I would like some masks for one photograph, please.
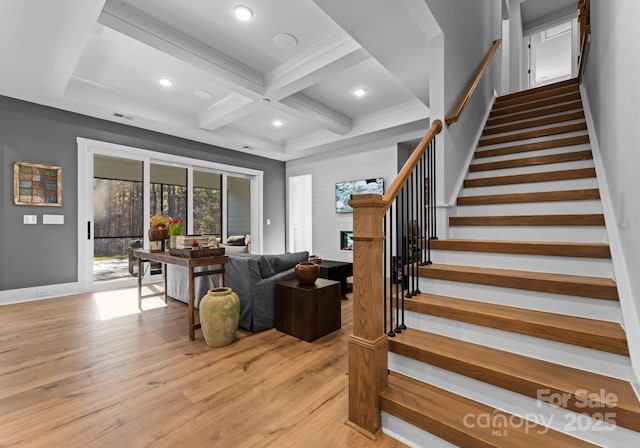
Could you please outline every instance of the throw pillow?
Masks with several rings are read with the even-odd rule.
[[[244,234],[239,236],[229,236],[226,241],[225,243],[226,245],[237,246],[244,246],[245,244],[245,238]]]
[[[273,268],[271,262],[265,256],[257,257],[257,263],[261,278],[265,279],[270,277],[276,274],[276,272]]]
[[[272,262],[273,269],[277,272],[281,272],[294,267],[300,262],[308,260],[308,252],[299,252],[297,253],[289,253],[278,255]]]

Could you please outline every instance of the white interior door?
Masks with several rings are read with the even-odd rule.
[[[288,212],[289,220],[288,224],[289,234],[288,243],[289,251],[293,252],[302,251],[308,251],[313,254],[312,203],[312,174],[294,176],[289,178],[288,192],[289,190]]]

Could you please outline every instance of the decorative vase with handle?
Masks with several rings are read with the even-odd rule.
[[[239,321],[240,307],[240,301],[237,294],[227,287],[212,288],[208,292],[202,299],[199,305],[199,313],[201,326],[206,344],[213,347],[219,347],[231,344],[234,340]]]
[[[295,275],[300,285],[305,286],[309,286],[314,285],[317,278],[318,278],[320,267],[316,264],[312,262],[300,262],[295,267]]]

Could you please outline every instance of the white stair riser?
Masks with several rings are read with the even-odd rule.
[[[628,381],[632,376],[632,367],[628,357],[540,338],[496,329],[409,311],[405,311],[405,324],[410,328],[427,332],[528,357],[566,366]]]
[[[431,259],[434,263],[484,267],[502,269],[512,269],[539,272],[543,272],[613,278],[613,266],[610,259],[552,256],[545,256],[522,254],[514,254],[492,253],[461,251],[431,250]]]
[[[543,182],[537,182],[490,186],[466,188],[462,189],[460,196],[464,197],[473,196],[521,193],[543,192],[572,190],[593,189],[598,188],[597,178],[593,177],[592,178],[574,179]]]
[[[474,172],[469,172],[467,175],[467,179],[473,179],[514,175],[539,173],[544,172],[569,170],[587,168],[594,168],[594,163],[592,159],[558,163],[552,163],[540,165],[520,167],[489,170],[485,170]]]
[[[471,239],[534,241],[567,242],[596,242],[607,243],[607,235],[604,226],[552,226],[548,227],[544,226],[449,226],[449,238],[458,239]]]
[[[620,306],[618,301],[606,300],[510,288],[479,284],[427,278],[419,278],[418,285],[421,292],[453,297],[520,308],[593,319],[619,323],[622,322]]]
[[[484,150],[494,149],[502,147],[512,146],[522,144],[526,144],[542,142],[560,139],[563,138],[568,138],[580,136],[587,135],[587,130],[583,130],[581,131],[569,132],[555,135],[532,138],[522,139],[504,143],[498,143],[490,145],[483,146],[478,148]]]
[[[602,207],[600,200],[596,200],[557,201],[543,202],[513,203],[499,204],[466,205],[456,206],[451,212],[451,216],[498,216],[543,215],[584,214],[603,214]]]
[[[514,135],[527,132],[536,131],[544,129],[552,129],[557,127],[580,123],[584,123],[585,121],[583,117],[582,119],[578,119],[570,120],[548,124],[525,128],[512,131],[504,132],[482,136],[481,141],[486,139],[505,136]]]
[[[582,145],[565,146],[540,150],[520,152],[488,157],[474,157],[472,164],[497,162],[501,161],[522,159],[527,158],[569,153],[579,151],[590,150],[591,148],[590,144],[580,144]],[[507,146],[514,146],[512,145],[504,145]]]
[[[537,117],[529,118],[523,120],[511,121],[507,123],[494,125],[490,126],[486,126],[486,129],[492,129],[494,128],[512,124],[530,122],[534,120],[562,115],[582,110],[582,107],[577,107],[571,110],[564,111]]]
[[[614,448],[638,446],[640,442],[640,435],[633,431],[620,427],[610,426],[605,429],[606,424],[579,415],[566,409],[555,407],[531,398],[467,377],[390,353],[389,360],[389,366],[391,370],[409,376],[440,388],[501,410],[550,427],[555,430],[606,448]],[[483,416],[471,416],[468,421],[474,422],[473,417],[486,417],[491,423],[493,414]],[[586,428],[576,428],[575,421],[585,422]],[[495,430],[499,432],[502,428],[496,422]]]
[[[458,448],[457,446],[426,432],[419,428],[386,412],[382,412],[381,416],[382,432],[412,448]]]

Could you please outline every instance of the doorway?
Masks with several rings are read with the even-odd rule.
[[[528,48],[528,88],[538,87],[572,78],[577,74],[577,30],[577,18],[551,26],[531,34],[526,40]]]
[[[289,177],[288,190],[289,194],[288,209],[288,246],[290,252],[308,251],[311,255],[313,246],[312,187],[312,174]]]

